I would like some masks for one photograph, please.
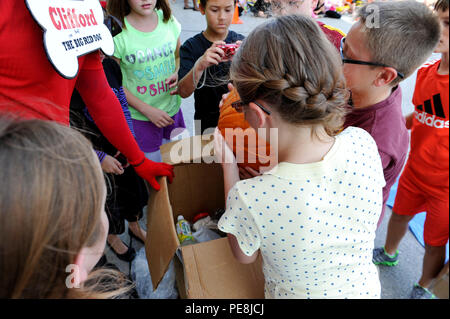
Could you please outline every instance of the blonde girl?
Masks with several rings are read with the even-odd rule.
[[[39,120],[14,121],[6,118],[0,117],[0,199],[0,298],[110,298],[122,296],[129,290],[123,276],[112,270],[92,270],[102,256],[105,246],[108,229],[108,221],[104,209],[106,189],[100,165],[89,142],[79,133],[74,130],[56,123]]]

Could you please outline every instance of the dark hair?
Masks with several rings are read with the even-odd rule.
[[[111,15],[117,18],[122,24],[125,28],[124,22],[124,18],[131,12],[131,8],[129,5],[128,0],[108,0],[107,5],[107,12]],[[172,15],[170,6],[168,0],[157,0],[155,8],[163,10],[163,22],[166,23],[168,22]]]
[[[341,129],[343,124],[349,92],[346,88],[340,58],[336,50],[313,19],[302,15],[290,15],[279,17],[263,24],[254,29],[243,42],[233,59],[230,74],[232,81],[245,105],[260,98],[270,105],[286,122],[299,125],[322,125],[330,136],[337,134]]]
[[[206,3],[207,5],[208,0],[200,0],[200,5],[204,8],[206,8]],[[237,0],[234,0],[234,4],[236,5]]]
[[[441,11],[445,12],[445,11],[449,10],[449,0],[437,0],[435,4],[434,5],[434,10],[437,11]]]

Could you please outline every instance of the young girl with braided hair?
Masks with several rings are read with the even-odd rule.
[[[241,98],[241,103],[234,106],[244,113],[246,119],[254,129],[278,130],[278,143],[269,142],[278,150],[278,165],[259,176],[239,181],[239,171],[235,158],[217,129],[215,136],[215,150],[217,158],[222,164],[225,182],[226,211],[219,222],[219,229],[227,233],[233,254],[241,263],[253,263],[260,252],[262,256],[266,298],[380,298],[380,284],[377,270],[372,261],[376,225],[382,209],[382,188],[385,183],[376,144],[370,135],[362,129],[350,127],[342,131],[348,96],[338,54],[314,20],[304,16],[293,15],[280,17],[257,27],[246,39],[233,59],[230,76]]]

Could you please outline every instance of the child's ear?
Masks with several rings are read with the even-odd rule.
[[[384,67],[380,73],[377,76],[374,83],[375,86],[379,87],[390,84],[393,81],[397,78],[398,74],[396,70],[394,68],[390,67]]]
[[[254,103],[252,102],[249,103],[249,108],[251,109],[255,116],[255,118],[257,122],[257,125],[260,129],[260,127],[264,127],[266,123],[268,115],[259,107]]]
[[[78,254],[76,257],[74,262],[76,266],[76,269],[74,275],[74,279],[77,285],[82,282],[86,280],[88,275],[86,269],[86,258],[87,248],[82,248],[82,249]]]

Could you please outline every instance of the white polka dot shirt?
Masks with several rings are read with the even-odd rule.
[[[385,184],[381,162],[375,141],[366,131],[353,127],[349,127],[337,136],[333,146],[321,162],[306,164],[295,164],[283,162],[270,171],[260,176],[238,182],[230,191],[227,198],[226,211],[219,222],[219,229],[235,236],[243,253],[249,256],[259,249],[263,258],[263,270],[265,277],[265,298],[380,298],[380,283],[376,266],[371,262],[377,223],[382,209],[382,189]]]

